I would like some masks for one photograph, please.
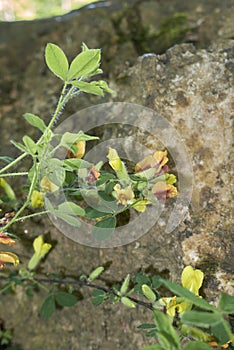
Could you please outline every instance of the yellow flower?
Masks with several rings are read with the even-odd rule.
[[[75,145],[77,149],[77,152],[75,153],[70,150],[67,150],[67,158],[74,158],[81,159],[84,155],[85,154],[86,142],[84,141],[78,141]]]
[[[2,232],[0,232],[0,243],[2,244],[6,244],[11,246],[12,245],[15,243],[15,240],[9,237],[9,236]]]
[[[134,194],[132,190],[131,186],[129,186],[123,189],[121,187],[119,184],[116,184],[114,187],[114,191],[113,195],[117,200],[118,205],[119,203],[125,206],[134,198]]]
[[[45,176],[46,177],[43,177],[40,183],[41,188],[43,192],[53,192],[59,189],[60,188],[56,185]]]
[[[197,295],[199,295],[199,290],[202,285],[204,277],[204,273],[201,270],[197,269],[193,269],[193,267],[192,266],[188,266],[186,267],[185,267],[182,273],[181,279],[182,285],[193,293]]]
[[[188,303],[184,301],[182,302],[179,301],[182,299],[175,296],[174,297],[168,298],[162,298],[161,301],[162,302],[166,305],[167,313],[169,316],[174,317],[176,313],[176,312],[181,313],[182,313],[187,309],[188,305]],[[191,305],[190,302],[189,305]]]
[[[165,182],[159,181],[152,187],[152,193],[156,196],[159,201],[165,201],[169,198],[170,198],[174,197],[178,195],[178,192],[176,187],[170,184],[166,184]]]
[[[131,206],[137,211],[140,212],[145,212],[147,204],[151,204],[152,202],[146,199],[138,201],[136,203]]]
[[[186,266],[183,271],[181,278],[182,286],[198,296],[199,294],[199,290],[203,282],[204,277],[204,273],[201,270],[195,269],[194,270],[192,266]],[[176,312],[181,313],[182,313],[187,310],[190,310],[192,306],[191,302],[186,301],[182,298],[174,296],[175,297],[167,298],[161,298],[159,302],[166,306],[167,312],[171,317],[175,316]]]
[[[31,197],[31,206],[34,208],[40,208],[44,206],[43,196],[42,193],[36,190],[34,190]]]
[[[117,175],[120,180],[129,180],[129,177],[126,169],[124,164],[119,157],[119,156],[116,150],[112,148],[109,148],[109,152],[107,156],[108,160],[109,158],[109,163],[113,170],[115,170],[115,171]]]
[[[150,168],[155,168],[155,175],[160,173],[161,172],[167,172],[168,168],[166,165],[166,164],[168,161],[167,155],[167,151],[166,150],[164,151],[156,151],[153,155],[149,155],[144,158],[143,160],[136,164],[135,169],[136,173],[137,172],[143,171]]]
[[[120,159],[116,150],[112,148],[109,148],[109,152],[107,156],[108,160],[109,158],[109,163],[112,168],[116,171],[121,171],[123,166],[121,159]]]
[[[38,264],[43,257],[49,252],[52,246],[52,245],[48,243],[44,243],[43,236],[41,235],[34,239],[33,243],[33,247],[35,252],[28,263],[28,268],[31,270],[35,269]]]
[[[4,268],[6,263],[11,263],[15,266],[17,266],[19,264],[19,260],[18,256],[13,253],[9,252],[0,252],[0,268]]]

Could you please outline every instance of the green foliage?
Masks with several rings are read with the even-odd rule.
[[[180,341],[179,337],[176,331],[172,325],[171,323],[171,319],[161,311],[155,310],[154,313],[154,319],[156,326],[156,331],[159,342],[163,347],[166,350],[171,350],[176,349],[181,350]]]
[[[188,343],[185,345],[184,350],[211,350],[211,347],[208,345],[200,341],[195,341]]]
[[[23,116],[29,124],[39,129],[42,133],[46,130],[46,126],[43,120],[39,117],[33,114],[29,113],[25,113]]]
[[[24,118],[30,125],[39,129],[43,135],[36,142],[26,134],[23,138],[23,143],[11,142],[23,153],[14,160],[4,157],[0,158],[6,165],[0,171],[0,185],[10,199],[15,199],[14,191],[2,177],[9,175],[8,170],[27,156],[31,157],[32,164],[28,172],[18,175],[27,175],[28,184],[26,200],[11,219],[1,228],[0,236],[1,242],[10,245],[16,243],[8,234],[8,229],[12,224],[34,216],[50,213],[70,225],[80,228],[82,219],[94,221],[92,236],[97,240],[109,239],[116,229],[118,215],[131,208],[139,212],[144,212],[150,204],[158,202],[164,187],[166,198],[177,196],[177,189],[173,185],[176,180],[175,176],[164,171],[164,165],[168,162],[167,151],[158,151],[137,163],[133,174],[129,174],[128,167],[120,158],[116,150],[110,147],[107,156],[111,170],[109,172],[102,169],[103,163],[92,164],[81,159],[85,153],[86,142],[97,140],[97,136],[90,136],[81,131],[77,133],[66,132],[62,134],[55,134],[52,127],[68,101],[74,96],[82,92],[103,96],[104,92],[113,93],[105,81],[91,81],[88,79],[100,73],[101,49],[88,49],[84,43],[81,51],[70,64],[61,48],[54,44],[47,44],[45,52],[45,58],[48,68],[63,81],[63,86],[56,109],[48,125],[39,117],[30,113],[24,114]],[[222,293],[217,308],[198,295],[204,276],[203,272],[187,265],[182,273],[182,286],[157,276],[148,277],[142,270],[131,279],[129,273],[121,283],[108,288],[93,284],[104,271],[104,266],[99,266],[89,273],[71,280],[59,276],[55,273],[39,277],[36,269],[52,248],[51,244],[45,242],[41,234],[33,242],[34,252],[26,267],[5,276],[5,282],[0,290],[0,294],[13,293],[18,286],[25,287],[26,295],[31,298],[36,290],[41,289],[47,294],[39,312],[40,316],[45,319],[52,317],[57,308],[74,306],[78,300],[75,292],[80,287],[93,287],[92,302],[96,307],[106,301],[114,304],[121,303],[129,309],[134,309],[139,304],[152,312],[154,324],[142,324],[138,328],[147,332],[145,337],[156,338],[157,344],[146,347],[144,350],[162,349],[167,350],[182,349],[182,343],[185,337],[190,337],[192,342],[185,345],[184,349],[207,349],[210,339],[215,339],[219,346],[230,341],[232,337],[230,326],[224,317],[234,312],[234,297]],[[1,267],[11,262],[16,266],[20,263],[16,254],[9,252],[0,252]],[[40,208],[45,203],[46,211],[21,216],[26,208]],[[162,285],[175,294],[173,297],[161,296],[158,290]],[[97,205],[93,208],[82,203],[82,194],[95,201]],[[58,150],[66,151],[67,159],[62,160],[55,158]],[[66,201],[60,195],[66,193]],[[56,199],[56,205],[53,205],[52,197]],[[83,184],[79,188],[77,182]],[[141,299],[135,298],[134,293]],[[49,283],[50,288],[45,287]]]
[[[92,49],[90,50],[86,50],[81,53],[75,57],[70,66],[67,79],[69,80],[67,81],[72,81],[73,79],[77,79],[83,77],[88,77],[94,75],[99,67],[101,56],[101,51],[98,49]]]
[[[45,53],[45,57],[46,63],[50,70],[56,75],[64,81],[66,81],[67,76],[69,67],[68,61],[66,56],[62,49],[56,45],[51,43],[48,43],[46,47]]]
[[[92,230],[92,234],[95,239],[100,240],[105,240],[110,237],[113,233],[115,229],[116,225],[116,217],[112,216],[101,220],[96,223]]]
[[[92,294],[92,304],[96,306],[97,306],[101,304],[105,301],[106,297],[106,292],[102,290],[96,289],[95,288]]]
[[[47,319],[51,317],[55,311],[56,310],[55,299],[54,294],[50,294],[45,300],[41,307],[40,312],[40,316],[45,319]]]
[[[224,313],[228,313],[230,314],[234,313],[234,297],[224,293],[221,293],[219,302],[218,307],[219,310]]]
[[[66,292],[61,291],[57,291],[54,295],[55,296],[55,300],[57,303],[59,305],[63,307],[70,307],[74,306],[77,302],[78,300],[76,296]]]

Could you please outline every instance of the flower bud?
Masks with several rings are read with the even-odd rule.
[[[142,291],[145,297],[152,303],[154,303],[156,299],[156,295],[155,294],[152,290],[148,285],[144,284],[143,286],[142,284]]]
[[[136,306],[134,302],[128,298],[126,297],[122,297],[121,300],[122,303],[126,306],[130,308],[135,308]]]
[[[125,295],[128,289],[130,280],[130,274],[128,274],[125,279],[121,287],[120,292],[121,295]]]
[[[91,283],[94,279],[95,279],[103,272],[104,268],[104,267],[101,266],[97,268],[93,271],[91,273],[89,276],[89,278],[88,278]]]

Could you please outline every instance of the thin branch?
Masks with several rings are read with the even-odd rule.
[[[77,280],[70,280],[72,281],[57,279],[55,280],[43,278],[33,278],[34,281],[41,284],[43,283],[52,284],[58,284],[73,285],[77,285],[91,288],[101,290],[108,294],[112,294],[118,297],[117,293],[111,289],[106,288],[89,282]],[[147,303],[130,296],[128,296],[129,299],[135,303],[144,307],[152,311],[154,310],[154,309],[151,303]],[[0,280],[6,280],[7,278],[8,277],[2,276],[0,276]],[[24,281],[28,280],[32,282],[32,278],[24,278],[23,281]]]

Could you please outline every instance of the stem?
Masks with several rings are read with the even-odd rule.
[[[45,290],[46,292],[50,292],[50,290],[43,285],[38,279],[30,278],[29,280],[33,282],[33,283],[37,285],[41,288]]]
[[[45,131],[38,141],[37,140],[36,144],[39,144],[48,130],[52,127],[54,122],[58,115],[61,110],[61,109],[68,100],[69,99],[73,89],[73,87],[69,90],[68,95],[64,97],[64,95],[66,90],[67,84],[65,81],[59,100],[56,109],[52,118]],[[1,169],[0,170],[0,174],[4,173],[5,172],[13,166],[23,159],[29,154],[25,153],[24,153],[19,156],[13,161]],[[63,98],[64,98],[64,100],[63,102]]]
[[[1,178],[5,177],[18,176],[23,176],[28,175],[28,172],[19,172],[15,173],[9,173],[3,174],[2,173]]]
[[[94,289],[98,289],[103,291],[109,294],[114,294],[115,296],[119,296],[111,289],[108,289],[104,287],[87,282],[83,281],[74,281],[58,280],[54,280],[39,278],[34,278],[34,280],[40,283],[45,283],[64,284],[76,285],[85,286]],[[154,310],[154,309],[151,303],[147,303],[130,296],[128,296],[128,298],[137,304],[145,307],[152,311]]]
[[[34,217],[41,215],[43,215],[49,213],[49,210],[44,210],[46,211],[43,211],[27,215],[19,218],[14,221],[15,222],[26,220],[26,219]]]
[[[37,181],[38,175],[38,170],[36,164],[36,160],[34,157],[34,163],[35,169],[32,180],[27,197],[26,201],[25,202],[22,207],[18,210],[14,217],[2,228],[0,229],[3,231],[5,230],[14,223],[27,206],[29,204],[31,197],[33,191]]]
[[[70,88],[70,89],[65,97],[64,98],[65,92],[68,84],[69,83],[65,82],[63,87],[61,93],[55,112],[42,136],[39,139],[36,144],[39,144],[45,137],[47,133],[52,127],[61,110],[67,101],[69,100],[74,89],[74,87]],[[5,230],[14,223],[23,219],[25,219],[34,216],[39,215],[41,215],[37,213],[30,215],[25,216],[21,218],[19,218],[20,214],[22,213],[29,203],[31,198],[31,196],[36,184],[38,176],[38,169],[39,168],[35,167],[36,170],[35,170],[28,194],[27,199],[21,208],[20,208],[12,219],[12,220],[7,223],[2,229],[3,232]],[[9,164],[0,170],[0,174],[3,173],[23,159],[27,156],[27,153],[22,153],[19,157]],[[5,174],[2,176],[13,176],[17,174],[18,176],[21,175],[26,175],[29,173],[13,173],[11,174]],[[50,140],[46,140],[44,144],[44,149],[45,149]],[[34,156],[34,165],[36,165],[36,159]],[[43,213],[43,214],[48,212],[46,211],[41,213]]]
[[[63,88],[58,102],[57,105],[56,109],[52,118],[47,127],[45,131],[45,133],[52,128],[53,125],[64,104],[63,100],[64,98],[65,93],[67,86],[67,82],[65,82]]]
[[[110,289],[97,285],[88,282],[82,281],[72,280],[74,281],[60,280],[54,280],[43,278],[35,278],[32,277],[28,278],[24,278],[24,281],[28,280],[35,284],[36,284],[48,292],[50,292],[50,290],[43,285],[43,283],[52,284],[57,284],[74,285],[78,285],[91,288],[94,289],[98,289],[103,291],[108,294],[114,294],[115,296],[119,296],[111,289]],[[151,303],[147,303],[130,296],[128,296],[128,298],[137,304],[142,306],[152,311],[154,310],[154,309]],[[7,280],[7,277],[3,276],[0,276],[0,280]],[[1,294],[1,289],[0,292]]]
[[[5,168],[0,169],[0,174],[3,173],[16,164],[27,156],[27,153],[24,153],[22,154],[17,158],[13,161],[4,167]]]

